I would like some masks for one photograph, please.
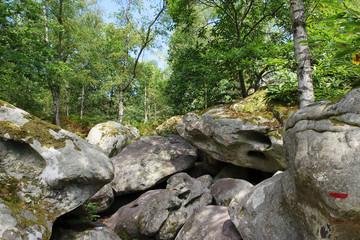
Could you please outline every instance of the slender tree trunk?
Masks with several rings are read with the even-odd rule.
[[[147,103],[147,89],[146,80],[145,82],[144,97],[144,123],[147,123],[148,119]]]
[[[302,108],[307,105],[311,103],[315,100],[314,96],[312,78],[312,73],[310,61],[310,53],[309,46],[305,43],[300,42],[307,40],[306,21],[305,15],[304,0],[290,0],[291,9],[292,15],[293,35],[295,55],[297,73],[300,108]]]
[[[84,85],[82,85],[82,91],[81,100],[81,104],[80,119],[84,118],[83,117],[84,111],[84,100],[85,92]]]
[[[60,88],[59,90],[51,89],[51,93],[52,93],[54,109],[55,123],[56,125],[61,126],[61,122],[60,107]]]
[[[120,92],[119,102],[118,117],[118,123],[122,124],[123,120],[124,106],[124,90],[121,89]]]

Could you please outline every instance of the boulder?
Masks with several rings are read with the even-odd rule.
[[[125,146],[127,142],[128,138],[128,129],[119,123],[113,121],[109,121],[105,123],[100,123],[94,126],[90,131],[87,137],[88,142],[97,146],[101,148],[104,152],[106,154],[110,157],[112,157],[119,153]]]
[[[212,200],[210,192],[201,182],[184,173],[178,173],[168,179],[168,183],[166,189],[148,191],[133,202],[127,205],[122,207],[107,221],[107,225],[118,233],[118,235],[125,239],[133,238],[148,239],[155,237],[158,239],[174,239],[177,233],[186,221],[197,208],[210,204]]]
[[[111,159],[115,167],[115,177],[111,184],[117,195],[122,195],[128,193],[145,190],[164,180],[169,176],[175,173],[180,172],[193,167],[197,157],[197,150],[189,144],[184,141],[180,136],[172,135],[170,137],[152,136],[147,136],[143,137],[138,140],[131,143],[119,154]]]
[[[228,178],[226,179],[221,179],[217,181],[211,186],[210,191],[217,204],[218,205],[227,207],[230,203],[231,201],[236,195],[241,193],[241,194],[245,195],[253,186],[252,184],[246,181],[241,179],[236,179]]]
[[[168,201],[175,205],[175,207],[170,208],[169,215],[166,220],[162,225],[159,231],[158,236],[159,239],[174,239],[177,233],[197,208],[208,205],[212,203],[212,197],[208,188],[207,188],[198,180],[192,178],[185,173],[179,173],[169,178],[167,187],[168,195]],[[159,209],[161,206],[161,202],[157,204]],[[148,218],[148,221],[151,221],[151,218]]]
[[[146,236],[140,232],[139,217],[142,213],[145,207],[166,197],[166,189],[160,189],[158,190],[150,190],[143,194],[138,198],[134,201],[128,204],[123,206],[117,210],[115,214],[114,214],[107,220],[106,225],[115,231],[117,235],[125,239],[133,239],[137,238],[142,239],[148,239],[148,236]],[[163,217],[163,213],[158,212],[158,219]],[[166,214],[165,219],[166,219],[168,213],[166,211],[165,214]]]
[[[218,106],[201,112],[196,112],[186,114],[183,118],[182,123],[177,126],[177,130],[181,137],[207,154],[216,160],[231,163],[238,166],[257,169],[266,172],[274,172],[285,169],[286,165],[282,143],[282,125],[271,111],[262,109],[250,112],[237,112],[224,106]],[[250,97],[243,101],[249,101]]]
[[[113,190],[111,186],[111,184],[107,184],[101,188],[97,193],[88,200],[86,201],[94,204],[96,213],[101,213],[107,210],[111,205],[114,201],[114,195]]]
[[[348,93],[341,101],[334,103],[327,101],[311,104],[292,114],[286,122],[284,132],[284,141],[288,166],[287,170],[257,185],[243,198],[239,201],[232,201],[229,207],[229,212],[232,220],[238,230],[245,239],[266,239],[268,235],[276,239],[357,239],[360,234],[360,189],[359,185],[360,177],[359,173],[360,169],[360,89],[355,89]]]
[[[178,134],[176,128],[177,125],[181,123],[182,117],[182,115],[176,115],[178,116],[174,116],[169,119],[165,121],[157,127],[156,128],[154,132],[155,135],[166,136],[173,134]]]
[[[101,187],[113,179],[113,166],[106,155],[96,147],[74,134],[47,123],[7,103],[0,101],[0,182],[1,186],[0,195],[0,239],[50,239],[52,225],[57,217],[79,206],[98,191]]]
[[[212,177],[210,176],[212,175],[205,174],[207,175],[203,175],[197,178],[196,179],[202,183],[205,187],[210,188],[212,186],[213,182],[214,182]]]
[[[101,225],[97,226],[92,224],[84,224],[68,229],[62,228],[56,229],[54,233],[52,238],[58,240],[121,240],[121,238],[112,230],[105,225]]]
[[[194,214],[190,217],[181,229],[175,239],[176,240],[240,240],[242,239],[235,227],[231,221],[229,216],[227,207],[217,206],[206,206],[196,210]]]
[[[140,133],[138,129],[137,128],[130,125],[126,125],[125,127],[127,130],[127,135],[129,140],[137,139],[140,138]]]

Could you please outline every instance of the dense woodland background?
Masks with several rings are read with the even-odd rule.
[[[137,126],[145,135],[157,124],[171,116],[202,109],[218,104],[231,103],[261,89],[266,89],[269,102],[279,102],[289,105],[298,104],[298,97],[290,5],[288,0],[170,0],[162,2],[154,1],[151,12],[144,10],[141,0],[125,0],[117,2],[122,10],[116,14],[116,23],[104,23],[100,4],[95,0],[0,0],[0,98],[45,120],[55,123],[84,136],[92,125],[110,120]],[[312,76],[316,101],[340,98],[350,90],[360,85],[360,2],[348,0],[311,0],[305,2],[308,41],[311,51]],[[143,52],[162,47],[166,38],[169,49],[166,69],[160,69],[155,62],[142,60]]]

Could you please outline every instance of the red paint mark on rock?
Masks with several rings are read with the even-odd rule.
[[[346,194],[338,193],[333,193],[333,192],[329,194],[331,198],[332,197],[335,198],[346,199],[348,196],[347,192]]]
[[[174,187],[173,190],[177,191],[176,187],[175,189]]]

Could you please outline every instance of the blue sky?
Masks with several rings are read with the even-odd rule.
[[[158,64],[159,68],[163,70],[166,68],[167,46],[166,44],[162,44],[162,49],[150,49],[145,51],[141,58],[141,60],[147,60],[145,61],[155,60]],[[106,23],[114,22],[116,19],[110,16],[117,12],[118,12],[121,7],[120,5],[113,0],[100,0],[99,3],[100,7],[104,10],[103,18]],[[143,0],[143,6],[148,9],[150,5],[150,4],[154,3],[154,0]],[[155,14],[151,11],[143,11],[143,14]],[[122,2],[126,2],[126,0],[119,0]]]

